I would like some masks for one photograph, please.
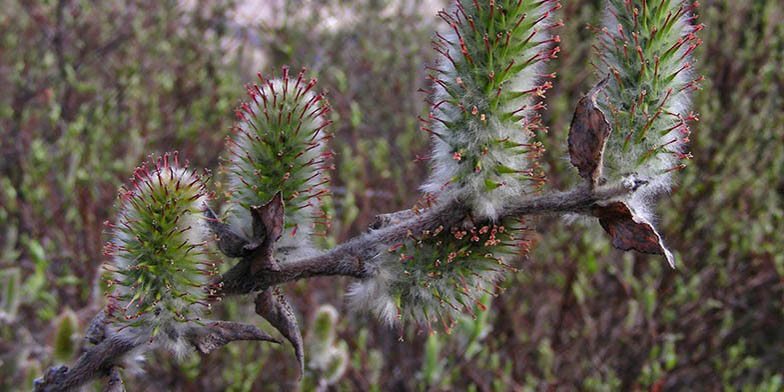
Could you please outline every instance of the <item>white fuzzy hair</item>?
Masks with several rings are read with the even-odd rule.
[[[173,296],[168,291],[160,301],[170,306],[158,306],[155,311],[142,313],[135,321],[141,321],[140,327],[130,327],[122,322],[113,324],[113,333],[119,333],[130,339],[149,339],[152,335],[154,327],[169,333],[159,333],[155,340],[155,345],[160,345],[181,358],[189,351],[189,346],[182,335],[188,323],[177,320],[177,316],[169,309],[188,309],[188,316],[197,317],[202,314],[201,306],[195,306],[182,299],[182,296]],[[176,227],[184,235],[186,243],[192,245],[202,243],[211,236],[207,223],[201,214],[207,204],[207,197],[203,192],[199,192],[199,196],[187,202],[191,205],[179,219]],[[134,256],[123,250],[124,245],[135,240],[130,233],[115,228],[112,243],[118,249],[112,259],[114,267],[121,271],[134,268],[138,263],[138,256]],[[163,187],[179,181],[184,186],[196,180],[194,187],[202,187],[193,171],[185,168],[174,167],[168,168],[164,167],[151,172],[150,177],[154,186],[158,186],[156,177],[159,173]],[[139,218],[139,212],[133,204],[126,201],[118,215],[120,220],[129,221]],[[176,289],[181,292],[186,292],[190,298],[201,298],[205,296],[203,286],[197,287],[186,285]],[[115,283],[112,287],[115,296],[133,295],[135,288]],[[198,273],[188,278],[205,286],[210,281],[207,273]],[[191,254],[196,259],[207,262],[209,258],[206,254]],[[148,190],[142,184],[135,192],[143,193]],[[117,304],[122,308],[128,305],[126,300]],[[122,275],[115,271],[115,279],[122,279]],[[128,355],[127,358],[133,358],[137,355]]]

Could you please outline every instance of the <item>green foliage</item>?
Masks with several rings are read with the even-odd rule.
[[[178,149],[200,166],[214,168],[233,119],[230,113],[240,95],[236,87],[260,69],[259,57],[273,70],[284,64],[308,65],[330,94],[332,120],[342,123],[332,146],[338,153],[334,184],[334,241],[364,231],[374,214],[411,206],[426,167],[413,161],[425,154],[426,135],[417,130],[416,114],[427,115],[413,91],[425,85],[423,65],[431,59],[426,43],[433,30],[433,12],[424,1],[286,1],[278,15],[236,30],[229,5],[200,2],[198,12],[175,2],[67,2],[58,30],[56,1],[9,2],[0,17],[0,269],[19,268],[18,317],[10,324],[0,323],[0,390],[16,390],[41,374],[42,365],[30,348],[53,347],[54,318],[67,306],[79,310],[101,303],[94,282],[102,257],[101,223],[113,216],[112,202],[129,169],[150,153]],[[444,339],[439,353],[448,372],[436,388],[476,390],[640,390],[645,389],[782,390],[782,348],[784,249],[781,244],[784,164],[781,70],[784,66],[784,10],[779,0],[705,0],[699,10],[704,44],[694,52],[696,72],[707,77],[693,99],[700,116],[689,145],[695,157],[660,210],[661,231],[682,262],[677,271],[667,271],[657,259],[611,251],[597,224],[579,221],[568,228],[550,218],[539,221],[536,249],[520,273],[502,284],[506,294],[494,300],[492,311],[475,313],[489,332],[463,361],[461,320]],[[146,374],[128,376],[128,390],[288,390],[297,373],[284,354],[260,345],[230,345],[197,363],[177,364],[165,355],[151,356]],[[551,63],[559,80],[548,93],[543,121],[552,131],[539,137],[547,149],[541,160],[552,188],[565,190],[577,177],[569,166],[564,144],[575,102],[594,84],[587,65],[595,35],[584,26],[603,22],[604,1],[564,1],[560,59]],[[346,318],[341,335],[351,348],[351,367],[333,389],[383,390],[418,387],[427,338],[405,330],[405,342],[372,320]],[[296,284],[296,309],[306,312],[316,303],[341,301],[342,284],[316,280]],[[221,304],[220,318],[258,320],[247,304]],[[354,18],[325,28],[332,16],[347,14]],[[542,360],[546,346],[555,354]]]
[[[57,316],[66,307],[77,310],[104,305],[96,284],[99,266],[103,263],[103,221],[113,220],[116,189],[124,181],[129,169],[150,154],[176,148],[192,157],[199,166],[214,166],[223,139],[233,119],[227,115],[239,94],[235,56],[221,46],[228,33],[226,17],[233,3],[203,4],[197,9],[182,6],[177,1],[42,1],[4,2],[0,20],[0,141],[0,270],[19,269],[18,312],[14,323],[0,325],[1,340],[15,344],[0,349],[0,390],[16,390],[28,380],[41,375],[40,368],[51,364],[41,363],[33,347],[52,348]],[[29,372],[12,370],[15,366],[37,368]]]
[[[16,318],[20,300],[21,289],[20,274],[19,268],[8,268],[10,269],[0,270],[0,288],[2,295],[0,299],[0,319],[6,322],[11,322]]]
[[[435,385],[440,378],[443,371],[443,361],[440,356],[441,349],[439,339],[436,334],[430,334],[426,341],[421,373],[422,380],[425,385]]]

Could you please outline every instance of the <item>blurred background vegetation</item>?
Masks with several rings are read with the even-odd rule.
[[[33,378],[55,362],[70,362],[78,356],[85,325],[103,304],[98,275],[104,240],[103,222],[112,219],[117,188],[148,155],[177,149],[195,165],[218,172],[223,143],[233,120],[233,109],[258,70],[267,75],[282,65],[306,66],[329,94],[333,109],[337,168],[333,175],[333,231],[327,242],[335,243],[363,231],[374,215],[411,206],[428,168],[416,158],[428,154],[428,140],[418,128],[415,116],[427,112],[417,88],[426,88],[424,65],[433,60],[429,42],[442,1],[310,0],[240,2],[123,0],[0,0],[0,390],[29,390]],[[707,78],[693,100],[701,120],[694,128],[691,150],[695,156],[672,195],[660,201],[660,228],[681,264],[672,271],[661,258],[613,251],[597,222],[583,221],[568,225],[556,218],[539,219],[535,250],[520,263],[521,271],[505,280],[505,292],[475,319],[463,319],[452,333],[427,336],[412,327],[391,331],[366,315],[350,313],[343,302],[346,280],[318,279],[294,283],[286,288],[306,326],[314,323],[318,306],[332,303],[339,311],[334,327],[336,347],[348,352],[344,375],[328,379],[332,390],[721,390],[784,391],[784,81],[784,4],[779,0],[705,0],[699,10],[705,44],[697,51],[697,69]],[[233,344],[207,357],[176,363],[160,352],[147,358],[142,374],[125,373],[129,390],[237,391],[296,389],[296,365],[289,348],[259,344]],[[548,100],[545,165],[551,189],[566,189],[577,177],[565,158],[565,140],[574,105],[595,79],[590,71],[592,35],[584,26],[601,21],[602,1],[563,1],[560,58],[552,63],[559,76]],[[214,316],[263,323],[250,309],[248,297],[224,302]],[[326,377],[311,363],[308,380]],[[221,196],[222,185],[219,173],[212,184]]]

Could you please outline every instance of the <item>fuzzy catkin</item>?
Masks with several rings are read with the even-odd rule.
[[[544,107],[543,96],[552,86],[553,74],[547,74],[544,64],[557,56],[559,38],[550,34],[551,29],[562,24],[552,20],[552,13],[561,7],[557,1],[515,1],[457,2],[450,10],[438,13],[448,26],[449,32],[435,35],[434,47],[441,57],[437,65],[430,68],[433,87],[429,101],[432,110],[421,129],[432,135],[431,175],[422,189],[428,193],[427,204],[461,200],[470,208],[473,219],[489,223],[473,227],[440,228],[432,232],[411,233],[408,239],[379,251],[379,256],[365,266],[370,278],[353,285],[349,291],[350,302],[357,307],[369,309],[391,325],[399,319],[412,320],[430,330],[437,326],[449,331],[459,313],[471,314],[485,307],[478,300],[487,293],[496,294],[498,282],[507,270],[515,270],[509,262],[526,252],[529,244],[525,237],[526,225],[516,219],[498,220],[498,215],[510,201],[535,191],[544,180],[537,163],[543,147],[535,140],[535,132],[544,130],[539,113]]]
[[[321,208],[321,201],[328,193],[328,179],[327,171],[331,166],[332,152],[326,149],[326,142],[332,136],[327,133],[329,106],[322,95],[314,93],[315,79],[304,80],[304,69],[293,79],[289,77],[288,69],[284,67],[282,77],[278,79],[266,79],[259,75],[260,83],[247,88],[250,101],[243,103],[236,112],[238,121],[227,141],[230,158],[224,169],[229,173],[232,206],[230,212],[231,222],[242,230],[247,237],[253,235],[249,207],[262,205],[270,201],[277,192],[281,192],[285,207],[285,225],[283,234],[276,244],[278,258],[282,262],[292,258],[300,257],[312,251],[309,240],[310,236],[326,229],[328,222],[328,217]]]
[[[551,29],[562,24],[552,21],[551,14],[561,6],[557,1],[506,1],[475,2],[464,5],[457,1],[450,11],[443,11],[438,15],[448,24],[448,32],[436,35],[433,44],[440,57],[430,76],[434,90],[430,99],[431,111],[422,128],[433,136],[434,145],[431,158],[432,172],[423,189],[441,199],[460,198],[472,206],[475,215],[494,219],[509,200],[529,193],[544,181],[536,161],[543,148],[534,140],[535,132],[544,129],[538,112],[544,108],[543,98],[546,91],[552,87],[553,74],[547,74],[544,63],[557,56],[559,38],[550,34]]]
[[[598,29],[599,41],[595,47],[597,56],[596,66],[600,77],[609,76],[609,83],[598,96],[597,102],[607,114],[612,131],[606,147],[604,173],[609,180],[616,180],[632,175],[650,183],[635,195],[632,205],[641,213],[645,213],[645,201],[653,195],[670,190],[673,172],[682,169],[686,160],[690,158],[687,148],[690,133],[689,122],[697,120],[697,115],[690,111],[690,96],[703,78],[694,76],[693,51],[703,43],[696,35],[704,26],[695,24],[697,2],[678,0],[608,0],[606,16],[602,27]]]
[[[169,153],[148,165],[143,165],[136,169],[130,187],[120,189],[120,209],[117,222],[109,225],[112,229],[112,238],[105,248],[105,252],[113,261],[104,268],[110,272],[107,312],[117,332],[133,335],[128,337],[162,344],[178,354],[182,353],[187,345],[182,341],[181,330],[192,322],[198,322],[200,317],[209,306],[210,289],[209,280],[217,271],[205,242],[209,235],[202,215],[209,196],[200,175],[180,164],[176,151],[171,159]]]
[[[498,289],[497,283],[507,271],[516,271],[509,261],[526,252],[529,244],[524,235],[526,228],[523,222],[510,219],[506,225],[491,224],[465,229],[454,228],[450,230],[440,228],[431,232],[425,232],[385,249],[374,266],[376,274],[373,279],[353,286],[348,294],[352,302],[372,310],[383,320],[391,324],[400,319],[412,320],[430,330],[437,326],[450,331],[458,313],[465,313],[473,315],[476,309],[485,310],[479,299],[486,294],[496,295]]]
[[[529,194],[545,181],[536,160],[543,150],[534,133],[545,129],[539,113],[544,107],[544,94],[552,85],[553,74],[546,74],[545,63],[557,56],[559,38],[549,32],[563,23],[552,21],[552,13],[561,7],[558,1],[511,1],[456,2],[450,10],[438,13],[450,29],[447,33],[437,34],[433,44],[440,57],[438,64],[430,69],[433,88],[429,102],[432,110],[421,129],[432,135],[431,174],[423,188],[428,194],[428,204],[460,199],[469,207],[474,220],[490,222],[476,227],[440,228],[432,232],[411,233],[408,239],[379,251],[379,256],[365,267],[370,278],[353,285],[349,291],[349,300],[357,307],[369,309],[391,325],[399,319],[412,320],[431,331],[435,325],[449,331],[458,314],[474,312],[485,308],[478,300],[487,293],[496,294],[498,282],[507,270],[514,270],[509,261],[526,252],[529,244],[525,237],[526,225],[514,218],[498,221],[498,215],[510,200]]]

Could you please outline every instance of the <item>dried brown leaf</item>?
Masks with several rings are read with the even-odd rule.
[[[279,191],[268,203],[262,206],[254,206],[250,208],[253,221],[253,239],[251,242],[254,248],[258,249],[258,254],[253,256],[253,261],[251,265],[251,273],[255,274],[264,269],[275,270],[279,270],[279,267],[274,259],[274,242],[279,239],[283,230],[284,216],[284,207],[281,194]]]
[[[598,83],[596,87],[579,101],[575,110],[568,137],[568,145],[571,162],[578,170],[580,176],[586,179],[592,186],[596,185],[601,173],[604,149],[608,138],[611,132],[611,128],[602,111],[596,107],[596,95],[607,80],[606,79]]]
[[[592,214],[599,219],[600,224],[611,237],[613,246],[618,249],[625,250],[634,250],[645,253],[664,255],[672,268],[674,268],[674,259],[672,254],[663,244],[660,236],[650,222],[634,213],[624,202],[615,201],[605,205],[595,205],[592,209]]]
[[[262,331],[257,327],[253,325],[227,321],[212,321],[203,326],[195,326],[187,331],[186,335],[188,340],[196,350],[205,355],[229,343],[242,340],[249,341],[267,341],[277,343],[281,342]]]
[[[296,317],[287,301],[278,288],[270,288],[259,293],[255,300],[255,307],[257,314],[263,317],[285,337],[293,346],[300,370],[299,377],[301,378],[304,373],[304,347],[301,332]]]

